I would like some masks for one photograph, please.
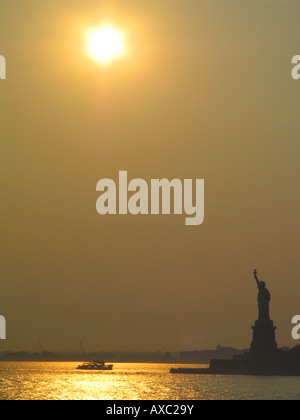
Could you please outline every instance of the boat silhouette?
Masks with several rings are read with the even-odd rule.
[[[113,370],[113,366],[112,364],[108,365],[103,361],[97,361],[93,362],[90,362],[82,364],[84,365],[79,365],[77,368],[77,370],[97,371],[109,371]]]

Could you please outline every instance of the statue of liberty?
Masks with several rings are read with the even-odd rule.
[[[254,270],[254,276],[257,283],[258,289],[259,290],[258,297],[259,318],[259,321],[270,321],[269,306],[269,304],[271,300],[271,296],[267,288],[266,287],[266,283],[264,282],[259,281],[258,277],[257,276],[257,270]]]

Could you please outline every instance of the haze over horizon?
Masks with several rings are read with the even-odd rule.
[[[259,279],[266,282],[272,296],[271,317],[277,327],[277,342],[280,347],[298,345],[291,337],[293,315],[299,314],[300,274],[299,245],[300,230],[299,109],[300,81],[293,80],[291,59],[299,50],[299,23],[300,5],[293,1],[188,0],[116,0],[95,2],[91,0],[46,0],[42,1],[0,1],[0,52],[7,60],[7,80],[0,80],[1,152],[1,253],[0,312],[7,320],[7,341],[0,341],[0,352],[8,349],[37,351],[39,337],[45,349],[56,351],[78,347],[81,340],[87,351],[101,350],[176,351],[215,348],[218,344],[247,349],[251,341],[251,327],[257,318],[257,289],[252,272],[257,267]],[[200,226],[185,226],[183,216],[99,216],[96,211],[96,183],[103,178],[118,179],[119,170],[127,170],[129,178],[205,179],[205,223]],[[98,25],[106,18],[128,33],[129,55],[103,68],[88,57],[83,31]]]

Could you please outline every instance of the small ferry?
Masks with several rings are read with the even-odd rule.
[[[112,364],[108,365],[103,361],[97,361],[93,362],[85,363],[83,365],[79,365],[77,368],[77,370],[85,370],[92,371],[90,370],[97,371],[109,371],[113,370],[113,366]]]

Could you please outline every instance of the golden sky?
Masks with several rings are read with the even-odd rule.
[[[80,339],[88,351],[97,349],[176,350],[211,348],[219,344],[243,348],[250,345],[251,327],[257,317],[256,287],[252,272],[255,267],[272,294],[271,315],[278,328],[279,346],[296,344],[291,338],[291,318],[299,312],[299,246],[300,228],[299,111],[300,83],[291,78],[291,58],[299,53],[299,1],[137,0],[94,1],[90,0],[0,0],[0,53],[7,59],[7,81],[0,81],[1,179],[1,262],[0,313],[7,318],[9,340],[0,344],[0,349],[37,349],[39,336],[45,347],[54,350],[79,347]],[[198,178],[206,181],[206,223],[197,227],[186,227],[181,216],[115,216],[102,218],[95,211],[97,181],[102,178],[117,179],[119,170],[127,170],[129,178]],[[89,57],[85,33],[107,20],[126,33],[128,55],[103,67]]]

